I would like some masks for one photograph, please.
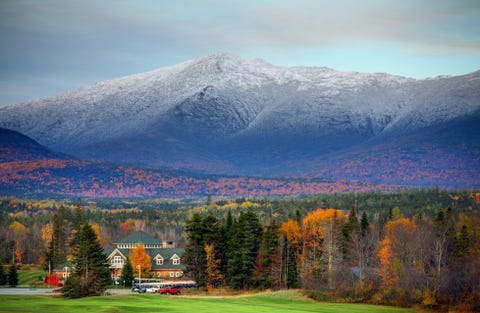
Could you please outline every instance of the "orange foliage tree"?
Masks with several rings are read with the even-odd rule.
[[[130,252],[129,257],[131,261],[134,272],[138,273],[139,269],[140,270],[142,277],[146,277],[150,275],[151,265],[151,259],[150,257],[146,252],[144,245],[140,243],[138,243],[136,248],[132,249],[131,254]]]
[[[13,233],[13,237],[16,242],[15,257],[17,262],[20,263],[22,262],[23,253],[21,247],[22,244],[26,239],[29,232],[28,228],[26,227],[21,223],[17,221],[14,221],[9,227],[10,231]]]

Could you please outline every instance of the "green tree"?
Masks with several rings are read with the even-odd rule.
[[[63,290],[64,295],[71,298],[76,298],[94,295],[100,295],[106,290],[106,286],[110,283],[110,273],[105,255],[95,232],[89,224],[84,224],[72,240],[72,258],[71,262],[72,270],[72,274],[67,280]]]
[[[213,215],[209,215],[203,218],[199,214],[195,214],[186,222],[186,230],[188,238],[188,243],[186,247],[183,259],[184,259],[186,266],[186,273],[190,273],[200,287],[206,285],[206,268],[207,270],[205,245],[213,245],[216,247],[220,246],[223,240],[221,226],[217,218]],[[218,259],[222,258],[223,254],[221,251],[217,256]]]
[[[130,287],[132,286],[132,282],[134,279],[134,273],[133,269],[132,264],[129,258],[127,258],[127,260],[124,266],[123,265],[122,273],[120,279],[120,283],[123,284],[121,283],[126,284],[124,285]]]
[[[254,273],[255,282],[257,286],[264,289],[272,287],[272,276],[275,270],[272,268],[272,264],[274,253],[279,245],[279,226],[274,219],[271,224],[265,227],[265,231],[263,233],[263,238],[258,255]]]
[[[7,284],[7,276],[4,270],[3,264],[1,262],[0,264],[0,286],[3,286]]]
[[[199,286],[203,286],[205,282],[204,276],[205,270],[205,253],[203,240],[203,236],[204,230],[201,216],[198,214],[194,214],[191,219],[187,220],[186,225],[186,231],[188,240],[188,244],[186,245],[184,254],[183,258],[186,266],[186,274],[190,274]]]
[[[60,206],[53,216],[53,223],[52,238],[49,245],[46,254],[45,270],[50,270],[61,264],[66,261],[67,250],[67,230],[66,211],[64,206],[60,204]]]
[[[227,281],[231,288],[240,289],[251,288],[254,284],[252,273],[255,266],[260,245],[262,238],[262,227],[257,216],[250,207],[246,212],[241,212],[238,221],[234,225],[234,232],[229,244],[230,252],[227,273]]]
[[[10,267],[9,269],[8,276],[8,283],[10,287],[15,287],[18,285],[19,281],[16,265],[16,264],[13,263]]]

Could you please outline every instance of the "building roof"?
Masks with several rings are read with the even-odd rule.
[[[142,231],[137,231],[123,238],[118,242],[115,244],[134,244],[141,243],[145,245],[148,244],[162,244],[161,240],[157,239]]]

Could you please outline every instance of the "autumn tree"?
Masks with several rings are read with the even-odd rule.
[[[147,253],[143,244],[139,243],[138,243],[136,248],[132,249],[132,250],[129,255],[129,258],[135,271],[140,271],[142,277],[146,277],[150,275],[151,267],[151,259],[149,255]]]
[[[22,246],[27,238],[29,232],[28,228],[21,223],[17,221],[14,221],[9,227],[10,231],[13,233],[13,237],[15,241],[15,247],[14,256],[15,262],[22,263],[22,257],[23,255]]]
[[[345,221],[345,217],[340,210],[330,209],[319,209],[308,214],[303,220],[302,236],[304,241],[303,252],[304,263],[302,269],[305,282],[311,285],[319,282],[318,279],[322,280],[326,279],[327,285],[329,289],[334,289],[334,276],[340,269],[340,265],[342,261],[342,235],[341,230]]]
[[[205,276],[207,291],[211,291],[221,284],[224,278],[224,276],[221,272],[219,268],[221,260],[216,258],[215,253],[215,249],[213,244],[205,244],[206,263],[206,267]]]

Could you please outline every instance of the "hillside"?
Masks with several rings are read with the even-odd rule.
[[[28,137],[13,131],[2,129],[0,133],[0,196],[39,197],[56,197],[69,196],[122,198],[143,197],[191,197],[211,195],[216,196],[260,196],[269,195],[308,194],[370,190],[374,188],[389,188],[385,186],[375,186],[371,184],[352,181],[324,181],[276,179],[264,179],[258,178],[204,175],[195,175],[177,171],[155,169],[135,168],[96,161],[78,160],[54,152],[40,145]]]

